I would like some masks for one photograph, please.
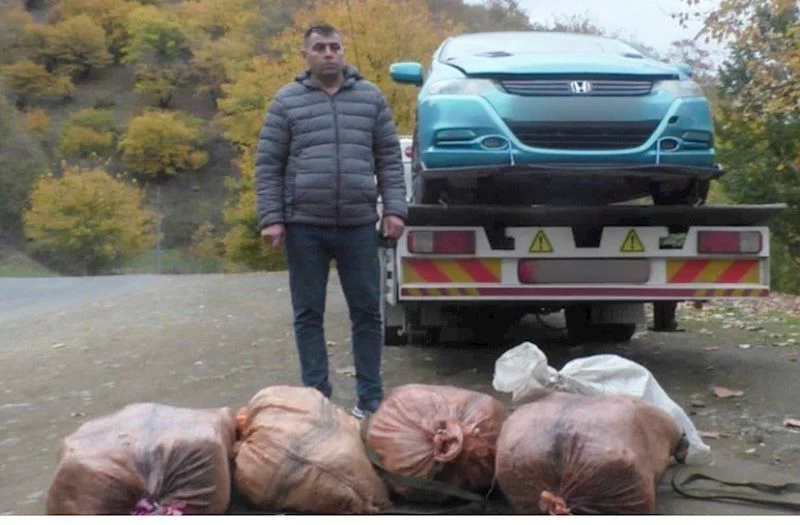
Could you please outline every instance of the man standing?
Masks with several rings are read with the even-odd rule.
[[[378,251],[377,198],[379,193],[384,207],[380,230],[387,238],[396,239],[402,234],[406,217],[405,186],[399,140],[387,100],[377,87],[364,79],[355,68],[344,64],[342,39],[336,29],[325,24],[307,29],[302,52],[309,68],[279,90],[270,106],[259,139],[255,163],[258,224],[263,239],[277,249],[284,241],[289,271],[295,335],[304,385],[316,388],[329,398],[332,394],[323,322],[330,262],[334,259],[350,314],[358,403],[352,414],[361,418],[365,412],[374,412],[382,400],[381,357],[383,345]]]

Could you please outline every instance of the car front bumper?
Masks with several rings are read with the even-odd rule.
[[[464,95],[435,96],[421,100],[418,107],[418,136],[419,158],[424,171],[432,170],[530,165],[619,166],[683,166],[713,169],[715,160],[712,121],[707,100],[701,97],[667,99],[663,96],[599,98],[586,99],[558,97],[511,97],[499,92],[490,96]]]

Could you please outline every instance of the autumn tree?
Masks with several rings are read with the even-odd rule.
[[[81,14],[63,20],[50,27],[46,35],[47,47],[41,52],[49,69],[56,72],[69,75],[74,78],[78,79],[87,77],[93,70],[100,69],[108,65],[111,61],[105,32],[100,24],[87,14]]]
[[[517,0],[485,0],[480,3],[467,3],[460,0],[425,0],[434,21],[438,23],[442,18],[452,20],[465,27],[469,31],[527,30],[531,29],[531,23],[526,12],[522,9]]]
[[[35,251],[47,254],[50,258],[79,262],[84,274],[94,275],[107,270],[124,259],[147,250],[153,245],[152,223],[153,215],[144,205],[144,194],[140,189],[124,183],[101,169],[94,169],[86,171],[69,168],[60,179],[50,174],[41,177],[31,191],[30,208],[24,215],[25,231]]]
[[[730,101],[746,116],[759,119],[766,115],[783,115],[800,111],[800,21],[798,17],[798,3],[794,0],[726,0],[720,3],[717,9],[703,12],[699,11],[694,0],[685,0],[690,8],[679,17],[684,24],[689,18],[699,18],[703,24],[703,35],[706,39],[729,44],[736,49],[747,50],[748,59],[745,65],[748,81]]]
[[[33,17],[24,8],[21,4],[17,3],[0,5],[0,52],[0,64],[9,64],[27,57],[28,51],[28,40],[26,30],[35,23]]]
[[[75,87],[67,76],[61,76],[50,73],[43,65],[26,59],[0,68],[0,76],[13,97],[16,104],[19,108],[25,108],[30,102],[41,102],[64,101],[70,98]]]
[[[108,157],[114,153],[117,128],[114,113],[110,110],[87,108],[72,114],[66,124],[62,127],[59,148],[62,155],[66,158]]]
[[[51,119],[47,112],[41,108],[34,108],[24,113],[22,117],[22,127],[29,133],[40,136],[46,133],[50,129]]]
[[[87,15],[103,28],[108,50],[115,62],[119,62],[123,54],[122,50],[129,40],[129,35],[126,20],[129,14],[136,6],[135,2],[123,0],[70,0],[58,2],[54,7],[51,16],[51,22],[57,22],[81,15]]]
[[[210,96],[215,105],[222,92],[222,86],[230,81],[248,62],[251,57],[271,53],[270,40],[288,24],[294,14],[311,6],[315,0],[197,0],[178,4],[176,8],[178,15],[185,22],[184,29],[188,37],[192,57],[190,65],[192,78],[197,94]]]
[[[160,110],[148,111],[132,120],[118,148],[120,152],[123,167],[133,173],[144,175],[152,179],[163,179],[174,176],[181,171],[200,168],[209,161],[208,153],[201,149],[204,142],[203,132],[199,121],[179,112],[172,112]]]
[[[748,203],[786,202],[790,207],[770,225],[773,236],[772,281],[775,289],[794,292],[800,291],[800,191],[800,56],[800,15],[796,3],[779,0],[725,0],[716,10],[701,13],[706,38],[728,43],[729,56],[720,69],[716,125],[719,157],[726,170],[722,183],[726,193],[738,202]]]
[[[236,74],[233,82],[222,87],[225,95],[219,102],[220,118],[226,130],[226,136],[244,150],[240,165],[243,179],[231,184],[235,197],[225,211],[226,219],[231,227],[225,239],[226,252],[232,260],[260,268],[273,265],[275,261],[271,251],[263,247],[258,237],[252,182],[252,154],[266,110],[271,98],[283,84],[290,82],[306,66],[300,54],[305,28],[322,20],[340,29],[346,52],[346,60],[383,91],[389,102],[400,133],[410,133],[414,125],[417,88],[395,84],[389,76],[389,67],[394,62],[404,60],[428,62],[432,54],[445,38],[464,29],[440,13],[437,20],[430,11],[426,0],[411,0],[401,3],[388,0],[351,0],[349,13],[338,0],[319,1],[313,10],[296,14],[293,24],[269,42],[275,56],[258,56],[249,61],[246,68]]]
[[[135,65],[137,75],[136,92],[154,98],[162,109],[168,106],[176,88],[187,80],[190,71],[189,66],[191,55],[188,39],[180,19],[175,12],[168,9],[151,6],[141,6],[132,11],[127,19],[127,28],[130,38],[123,50],[124,55],[123,62]]]

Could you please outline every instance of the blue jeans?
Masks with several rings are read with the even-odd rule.
[[[289,273],[296,345],[298,350],[303,384],[317,389],[327,397],[332,395],[326,342],[323,325],[330,261],[334,259],[349,310],[357,387],[358,405],[362,410],[374,411],[382,399],[381,363],[383,339],[380,306],[380,275],[378,255],[378,232],[374,225],[351,227],[331,227],[291,224],[286,227],[285,242]]]

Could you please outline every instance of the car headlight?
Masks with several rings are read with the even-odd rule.
[[[654,82],[653,91],[665,91],[677,97],[700,97],[704,96],[701,86],[695,82],[690,80],[666,80]]]
[[[486,79],[450,79],[435,82],[430,85],[427,90],[429,95],[478,95],[483,93],[496,87],[493,81]]]

